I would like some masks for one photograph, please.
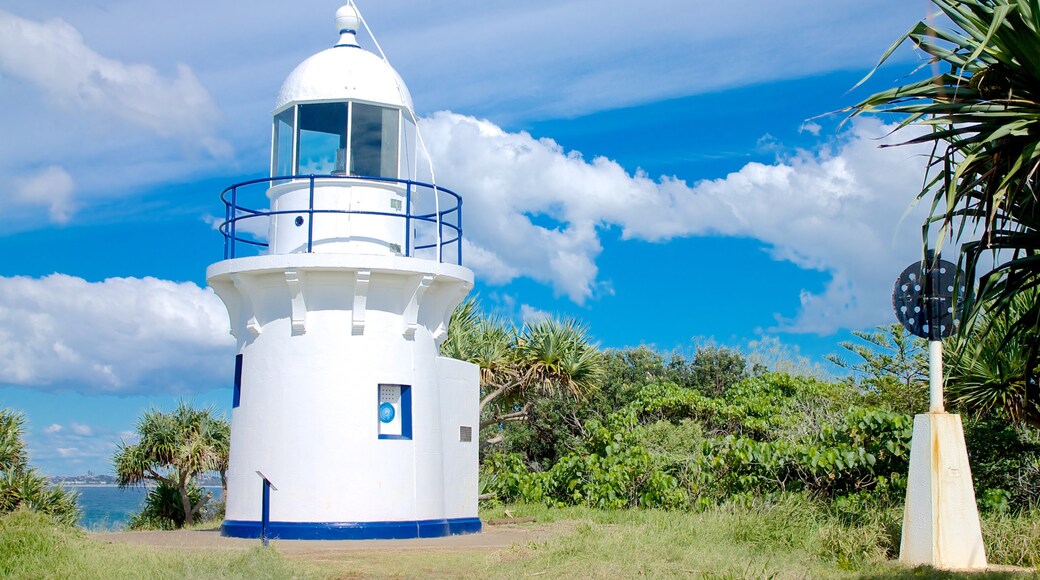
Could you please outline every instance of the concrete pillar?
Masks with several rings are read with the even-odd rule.
[[[942,569],[985,569],[987,562],[960,415],[939,412],[915,415],[905,509],[899,560],[907,565],[928,565]]]

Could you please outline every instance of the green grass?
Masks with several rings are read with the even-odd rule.
[[[109,544],[92,539],[83,530],[55,525],[48,517],[29,511],[20,510],[0,517],[0,578],[26,579],[35,578],[115,579],[166,578],[176,579],[197,578],[291,578],[293,573],[290,565],[276,553],[257,548],[249,551],[197,551],[189,554],[181,551],[166,551],[140,546],[121,544]]]
[[[256,548],[245,551],[163,549],[100,542],[81,530],[58,526],[42,515],[21,511],[0,517],[0,578],[323,578],[388,577],[514,578],[519,577],[573,578],[665,577],[738,578],[957,578],[966,576],[922,568],[909,570],[889,562],[898,539],[898,510],[881,511],[848,524],[801,496],[788,496],[771,503],[721,507],[701,513],[651,510],[607,511],[576,507],[552,508],[536,505],[500,507],[482,511],[482,518],[535,517],[537,522],[523,525],[534,539],[503,549],[356,550],[297,553]],[[1018,557],[1021,565],[1039,556],[1040,518],[1005,517],[984,520],[991,563]],[[967,576],[971,578],[1021,578],[1021,574],[994,572]]]

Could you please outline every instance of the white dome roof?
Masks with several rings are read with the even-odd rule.
[[[407,88],[399,75],[384,59],[359,47],[355,39],[357,16],[351,7],[345,6],[337,12],[336,24],[340,39],[336,46],[311,56],[293,70],[282,85],[277,98],[275,110],[281,109],[291,102],[326,101],[353,99],[412,109],[412,100]]]

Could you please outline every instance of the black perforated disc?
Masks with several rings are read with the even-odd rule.
[[[929,262],[925,261],[912,264],[905,269],[896,281],[892,300],[897,319],[915,336],[932,340],[937,340],[952,335],[955,325],[953,298],[956,290],[959,296],[963,290],[958,280],[956,266],[949,262],[941,259],[929,269]]]

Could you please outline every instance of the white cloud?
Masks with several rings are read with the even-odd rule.
[[[75,434],[82,437],[88,437],[93,436],[94,433],[92,428],[88,425],[82,424],[75,422],[71,422],[70,427],[71,431]]]
[[[521,304],[520,309],[520,314],[521,320],[525,323],[530,323],[548,319],[552,317],[550,313],[527,304]]]
[[[807,121],[799,128],[799,132],[808,133],[814,136],[819,136],[822,129],[821,125],[815,122],[811,121]]]
[[[225,310],[216,295],[191,283],[178,283],[150,278],[112,278],[94,284],[77,277],[56,274],[38,279],[20,277],[0,278],[0,379],[2,383],[46,390],[73,388],[79,392],[123,394],[147,392],[191,393],[207,391],[225,384],[233,351],[233,339],[229,336]],[[72,424],[70,430],[83,436],[89,427]]]
[[[48,206],[50,221],[61,224],[68,222],[75,208],[72,198],[74,187],[73,179],[63,168],[56,166],[50,166],[33,175],[15,180],[13,202],[29,205],[43,205]]]
[[[774,259],[792,262],[801,268],[826,271],[833,277],[822,294],[803,292],[801,309],[793,319],[780,321],[779,328],[789,331],[827,333],[840,328],[862,328],[889,318],[890,285],[902,267],[920,253],[921,209],[902,219],[919,184],[924,165],[922,148],[878,149],[892,128],[874,119],[859,119],[836,141],[770,165],[751,163],[725,178],[690,184],[670,176],[654,180],[642,172],[630,173],[606,158],[585,159],[577,152],[567,152],[550,139],[537,140],[525,133],[507,133],[490,122],[444,112],[423,120],[424,134],[442,182],[465,196],[467,244],[464,259],[486,281],[500,284],[521,276],[547,283],[579,304],[592,297],[605,282],[598,280],[597,259],[602,250],[599,227],[620,226],[623,238],[660,242],[679,237],[715,235],[753,238],[765,243]]]
[[[250,172],[263,165],[269,136],[268,114],[279,84],[298,62],[335,42],[330,5],[314,0],[302,0],[290,6],[271,0],[258,0],[245,12],[235,5],[188,0],[163,13],[162,26],[141,25],[154,20],[154,8],[147,3],[54,1],[30,3],[0,0],[0,123],[14,139],[0,140],[0,180],[25,179],[44,165],[59,165],[76,180],[76,203],[48,202],[51,220],[61,222],[100,200],[134,195],[155,184]],[[609,0],[593,10],[582,0],[535,0],[523,4],[491,2],[455,7],[405,0],[393,3],[371,3],[362,7],[396,68],[407,81],[421,111],[450,108],[494,117],[500,121],[559,117],[841,69],[867,69],[891,38],[925,14],[921,7],[901,0],[881,0],[868,6],[852,0],[809,0],[796,9],[766,0],[749,0],[738,7],[723,3],[680,6],[670,0],[648,0],[632,11],[630,4]],[[575,267],[592,272],[594,264],[568,261],[586,254],[594,235],[584,240],[559,240],[577,243],[552,264],[553,268]],[[41,216],[22,211],[0,225],[0,234],[44,226]],[[475,247],[473,259],[489,258],[486,270],[506,279],[514,275],[509,264],[498,263]],[[229,142],[240,148],[237,160]]]
[[[220,113],[208,93],[188,66],[178,63],[175,76],[165,77],[149,65],[128,64],[102,56],[86,45],[80,31],[60,18],[39,22],[22,18],[0,10],[0,72],[28,82],[40,89],[52,103],[62,107],[124,120],[149,129],[161,135],[207,136]]]
[[[118,439],[111,429],[97,425],[91,425],[72,421],[67,425],[53,424],[47,427],[37,436],[30,433],[28,439],[32,464],[44,467],[45,471],[55,474],[64,474],[81,473],[89,469],[91,465],[107,465],[117,445]],[[57,472],[52,469],[55,463],[62,466]]]

